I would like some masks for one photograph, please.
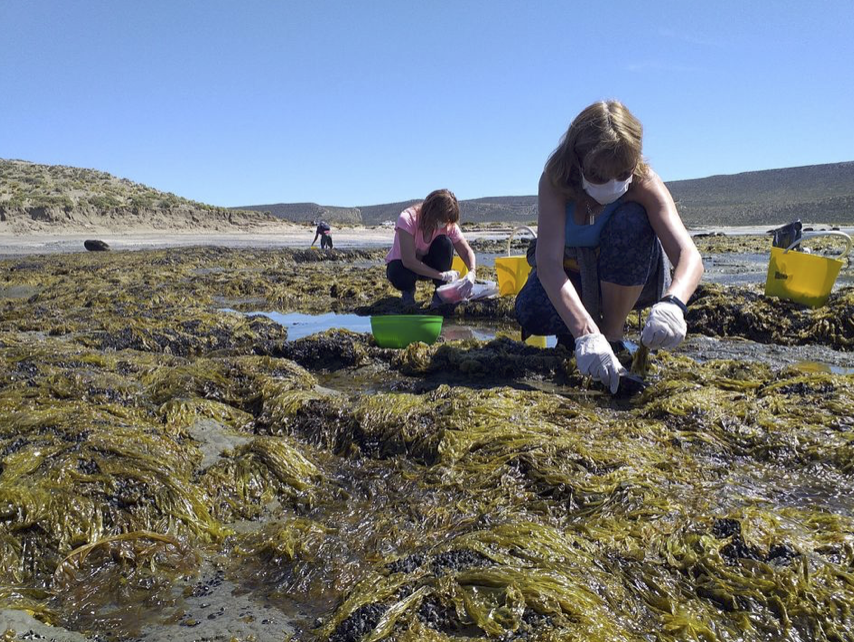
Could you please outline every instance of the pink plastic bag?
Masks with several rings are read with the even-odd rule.
[[[443,302],[448,303],[458,303],[465,300],[471,289],[472,285],[467,279],[459,279],[451,283],[448,283],[437,288],[436,291]]]

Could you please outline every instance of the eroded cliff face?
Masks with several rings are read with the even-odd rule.
[[[71,207],[51,206],[0,207],[0,231],[16,234],[39,233],[58,231],[68,232],[98,229],[112,231],[138,229],[153,229],[195,231],[221,231],[241,227],[261,225],[277,222],[275,218],[264,212],[241,211],[218,208],[203,209],[185,205],[169,208],[144,208],[122,207],[103,209],[88,205]]]

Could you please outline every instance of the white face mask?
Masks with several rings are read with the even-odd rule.
[[[599,203],[605,205],[612,203],[622,196],[628,189],[632,181],[633,175],[623,181],[613,179],[605,183],[601,184],[590,183],[582,174],[582,185],[587,194]]]

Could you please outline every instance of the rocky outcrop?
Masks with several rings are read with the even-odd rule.
[[[84,246],[86,250],[95,252],[104,251],[109,251],[110,249],[109,245],[105,242],[100,240],[84,240]]]

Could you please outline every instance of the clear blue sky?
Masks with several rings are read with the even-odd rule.
[[[577,111],[603,97],[621,99],[645,125],[645,155],[665,181],[775,168],[854,160],[854,0],[665,2],[512,0],[223,1],[219,0],[0,0],[0,158],[95,168],[192,199],[222,206],[308,201],[340,206],[367,205],[422,197],[436,187],[449,187],[461,198],[534,193],[543,164]]]

